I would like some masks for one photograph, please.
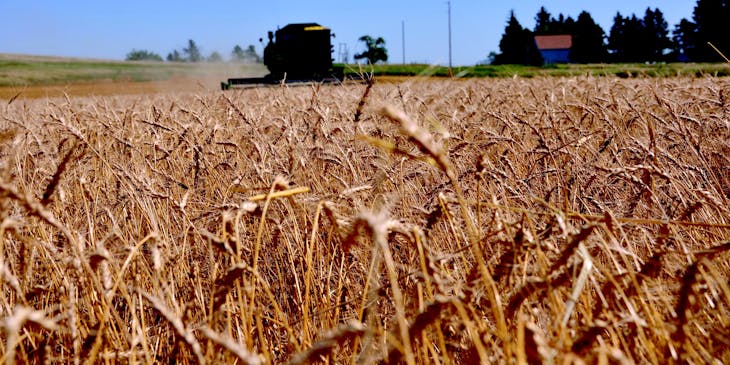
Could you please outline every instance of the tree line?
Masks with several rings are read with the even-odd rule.
[[[538,35],[572,35],[570,61],[576,63],[645,62],[713,62],[722,61],[721,56],[707,43],[710,43],[726,54],[730,54],[730,35],[725,24],[730,18],[730,0],[697,0],[691,19],[683,18],[670,32],[668,24],[659,8],[647,8],[642,17],[632,14],[626,17],[618,11],[613,20],[613,25],[607,34],[593,19],[587,11],[581,12],[576,19],[560,14],[556,17],[552,16],[545,7],[541,7],[535,18],[535,26],[533,30],[522,27],[512,11],[499,44],[500,54],[490,53],[490,60],[495,64],[517,64],[540,65],[544,62],[533,38]]]
[[[181,49],[172,51],[167,55],[166,60],[170,62],[224,62],[223,56],[217,51],[212,52],[208,57],[203,57],[200,49],[192,39],[188,41],[188,46]],[[358,39],[364,43],[366,50],[360,53],[354,55],[355,60],[364,60],[372,64],[382,61],[387,63],[388,55],[385,45],[385,40],[381,37],[375,38],[369,35],[364,35]],[[262,63],[262,58],[256,53],[255,46],[249,45],[245,50],[237,44],[231,52],[230,59],[232,62],[253,63]],[[126,55],[126,61],[158,61],[162,63],[163,59],[159,54],[146,50],[138,50],[134,49]]]
[[[225,62],[223,57],[219,52],[213,51],[209,56],[204,57],[196,42],[190,39],[187,46],[179,50],[174,50],[168,53],[165,59],[169,62]],[[254,46],[250,45],[245,49],[238,45],[235,45],[230,54],[230,61],[244,63],[262,63],[261,56],[257,54]],[[162,63],[163,59],[159,54],[146,50],[138,50],[134,49],[126,55],[126,61],[158,61]]]

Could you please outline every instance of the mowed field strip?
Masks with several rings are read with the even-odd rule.
[[[696,78],[642,78],[588,77],[446,80],[423,79],[370,85],[319,85],[238,90],[4,100],[0,105],[0,286],[1,360],[7,363],[73,362],[278,363],[408,363],[472,364],[479,363],[730,363],[730,83],[729,79],[707,76]]]

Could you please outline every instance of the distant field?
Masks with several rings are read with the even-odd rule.
[[[180,91],[200,92],[219,89],[219,82],[232,77],[259,77],[269,73],[264,65],[248,65],[219,63],[213,64],[205,63],[134,62],[7,54],[0,54],[0,99],[70,96],[130,94],[145,94]],[[422,64],[393,64],[369,66],[365,65],[347,65],[344,70],[348,75],[373,74],[382,82],[402,81],[404,77],[446,77],[452,75],[459,78],[500,77],[585,76],[651,77],[675,77],[730,76],[730,64],[678,64],[634,64],[553,65],[544,67],[534,67],[510,65],[486,65],[454,68],[450,74],[447,67]]]
[[[199,63],[135,62],[5,54],[0,54],[0,87],[46,85],[109,81],[143,82],[169,80],[174,78],[215,79],[224,79],[230,77],[253,77],[266,75],[267,71],[264,65],[219,64]],[[645,77],[698,76],[706,75],[719,76],[730,76],[730,64],[714,64],[676,63],[651,65],[643,64],[627,64],[553,65],[541,67],[510,65],[487,65],[455,67],[452,72],[455,77],[493,77],[578,76],[589,75],[596,76]],[[423,64],[388,64],[375,66],[355,65],[346,65],[346,73],[353,74],[371,72],[378,76],[450,76],[448,67]]]
[[[133,62],[32,56],[0,54],[0,87],[47,85],[111,81],[138,82],[170,80],[174,78],[213,79],[235,77],[262,76],[267,72],[263,65],[251,65],[208,63],[193,64],[189,63]]]

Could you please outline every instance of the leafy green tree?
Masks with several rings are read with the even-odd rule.
[[[126,55],[126,61],[163,61],[161,56],[153,52],[146,50],[136,50],[134,49]]]
[[[166,56],[167,61],[172,62],[180,62],[184,61],[184,60],[180,54],[179,51],[175,50],[171,51],[173,52],[168,53],[167,58]]]
[[[542,57],[538,50],[534,40],[533,32],[528,29],[522,27],[512,11],[499,44],[501,53],[496,56],[494,62],[496,64],[514,64],[537,65],[542,65],[543,61]]]
[[[196,44],[191,38],[188,42],[188,47],[184,48],[183,49],[183,53],[187,55],[186,60],[190,62],[199,62],[202,60],[202,56],[200,50]]]
[[[601,27],[596,23],[588,12],[584,11],[579,14],[576,21],[572,27],[572,46],[570,56],[571,62],[582,63],[589,63],[606,62],[608,55],[605,43],[605,33]]]
[[[207,59],[208,62],[216,63],[220,63],[223,62],[223,58],[221,54],[219,52],[215,51],[210,54],[210,55]]]
[[[375,64],[380,61],[387,62],[388,58],[387,50],[385,46],[385,41],[381,36],[376,39],[368,35],[366,35],[359,38],[359,41],[364,42],[366,49],[364,52],[360,53],[354,55],[354,59],[357,60],[366,59],[369,64]]]

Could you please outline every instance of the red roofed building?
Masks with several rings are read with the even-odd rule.
[[[572,35],[539,35],[534,37],[535,43],[543,58],[545,64],[564,63],[571,62],[569,57],[572,44]]]

